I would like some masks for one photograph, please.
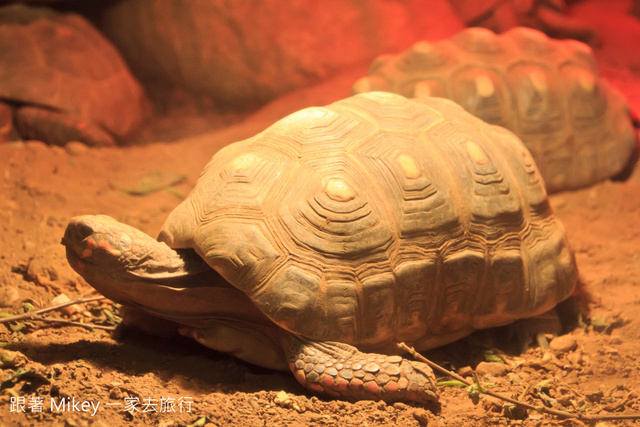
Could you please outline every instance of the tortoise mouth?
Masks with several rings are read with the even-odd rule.
[[[64,242],[61,243],[65,246],[65,251],[67,260],[69,264],[75,271],[81,275],[83,275],[84,268],[82,266],[87,264],[91,264],[91,259],[85,259],[81,258],[74,247]]]
[[[131,248],[132,237],[125,226],[121,224],[109,217],[102,215],[93,216],[87,215],[72,218],[69,223],[62,238],[61,243],[69,249],[73,250],[79,258],[89,258],[93,255],[93,251],[98,248],[103,249],[114,256],[118,256]]]
[[[84,223],[78,223],[72,220],[68,225],[62,238],[61,243],[66,249],[67,258],[73,257],[75,259],[80,259],[82,243],[94,233],[93,229]]]
[[[71,267],[84,278],[85,270],[85,265],[90,265],[94,264],[93,259],[89,256],[87,251],[88,247],[87,241],[94,233],[94,229],[85,223],[79,222],[74,218],[69,223],[61,240],[61,244],[65,247],[66,257]]]

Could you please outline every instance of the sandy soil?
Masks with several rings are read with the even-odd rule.
[[[475,405],[463,387],[441,386],[441,408],[367,402],[352,403],[318,398],[306,392],[290,374],[262,370],[204,348],[182,337],[156,338],[126,328],[112,332],[36,322],[0,326],[0,426],[56,425],[67,426],[151,425],[166,426],[205,425],[261,426],[265,425],[364,426],[402,425],[413,426],[513,425],[534,426],[587,424],[531,412],[512,413],[494,398],[484,396]],[[228,143],[251,136],[282,115],[308,105],[323,105],[348,94],[351,82],[365,71],[355,70],[322,85],[284,97],[240,123],[206,135],[139,147],[91,149],[78,145],[52,148],[38,142],[8,143],[0,146],[0,313],[19,313],[27,302],[37,308],[49,306],[60,293],[75,298],[92,290],[67,266],[60,240],[69,217],[87,213],[105,213],[155,235],[168,214],[192,187],[205,163],[216,150]],[[588,189],[554,195],[550,202],[565,225],[583,277],[593,295],[590,323],[571,331],[553,350],[529,349],[526,353],[506,356],[507,364],[482,378],[483,383],[498,392],[519,397],[528,402],[592,416],[607,416],[640,412],[640,169],[626,182],[605,182]],[[597,55],[605,73],[627,95],[635,112],[640,110],[640,61],[628,52],[637,51],[640,38],[640,21],[622,17],[623,10],[595,1],[575,9],[574,14],[593,19],[606,32]],[[484,359],[484,348],[473,338],[427,355],[449,367],[464,372],[467,366],[474,368]],[[49,316],[79,321],[110,324],[108,315],[117,313],[117,307],[107,302],[95,302]],[[161,188],[141,196],[129,194],[143,178]],[[88,412],[56,407],[61,398],[83,401]],[[635,421],[600,421],[598,425],[630,425]],[[11,397],[24,399],[24,412],[19,411]],[[37,396],[43,397],[40,413],[38,409]],[[137,401],[133,411],[127,404]],[[98,405],[95,416],[91,405]]]

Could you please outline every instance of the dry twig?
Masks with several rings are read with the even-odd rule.
[[[56,310],[64,308],[72,305],[96,301],[98,301],[107,298],[103,296],[99,296],[97,297],[81,298],[74,300],[69,301],[56,305],[32,311],[18,315],[8,317],[0,318],[0,324],[12,322],[26,319],[30,319],[47,312]]]
[[[517,406],[538,412],[545,413],[559,417],[577,419],[583,421],[602,421],[625,420],[640,420],[640,414],[629,414],[594,416],[579,414],[548,408],[542,405],[535,406],[501,394],[493,392],[487,389],[481,388],[480,392],[513,404]],[[433,369],[438,371],[448,376],[471,387],[473,384],[461,376],[440,366],[424,357],[415,350],[404,343],[398,343],[398,347],[410,353],[413,357],[429,366]]]
[[[39,316],[32,316],[31,320],[41,321],[49,323],[53,323],[70,326],[77,326],[82,327],[88,329],[100,329],[110,331],[114,331],[117,327],[111,326],[99,325],[95,324],[78,322],[74,321],[70,321],[65,319],[54,318],[50,318]]]

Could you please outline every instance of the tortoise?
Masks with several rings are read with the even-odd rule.
[[[306,108],[282,119],[254,137],[227,146],[212,157],[189,196],[169,216],[156,239],[104,215],[73,217],[62,238],[70,265],[105,296],[139,311],[181,324],[180,332],[207,346],[264,367],[291,370],[298,381],[312,390],[347,399],[428,402],[437,399],[433,371],[424,363],[403,359],[396,343],[404,342],[421,351],[455,341],[477,329],[501,325],[548,311],[571,294],[577,282],[577,267],[563,228],[549,206],[543,181],[524,145],[508,130],[484,123],[447,99],[410,100],[395,94],[379,92],[357,95],[323,107]]]
[[[0,100],[15,108],[14,119],[17,132],[23,139],[37,139],[52,144],[62,145],[70,141],[81,141],[91,145],[113,145],[136,129],[141,123],[148,110],[148,102],[141,85],[137,82],[112,44],[85,19],[77,14],[62,14],[48,8],[14,4],[0,7]]]
[[[486,121],[510,129],[522,139],[532,155],[546,183],[549,193],[580,188],[630,171],[637,156],[636,137],[627,103],[621,94],[600,77],[591,49],[583,43],[573,40],[551,40],[543,33],[529,28],[515,28],[499,36],[485,28],[468,28],[451,38],[434,42],[419,42],[400,54],[381,56],[372,63],[369,74],[354,83],[353,92],[388,91],[411,97],[437,96],[454,100],[468,111]]]

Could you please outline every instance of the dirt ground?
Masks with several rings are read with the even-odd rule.
[[[352,403],[315,397],[298,385],[291,374],[263,370],[202,347],[187,339],[150,337],[131,329],[120,328],[115,332],[31,321],[0,325],[0,426],[58,425],[73,426],[153,425],[160,426],[278,426],[374,426],[397,425],[464,426],[468,425],[575,426],[589,424],[528,411],[524,413],[503,408],[503,403],[485,395],[475,404],[462,387],[440,386],[440,408],[369,402]],[[155,236],[167,215],[191,189],[205,163],[221,146],[252,135],[284,115],[307,105],[322,105],[347,95],[351,84],[365,69],[358,69],[315,87],[284,97],[241,122],[204,135],[134,147],[90,149],[78,144],[53,148],[38,142],[11,142],[0,147],[0,313],[17,314],[29,304],[38,309],[51,305],[54,297],[63,294],[73,299],[92,291],[68,266],[60,240],[69,217],[89,213],[105,213]],[[587,189],[553,195],[550,201],[567,230],[583,278],[593,296],[590,321],[555,342],[553,349],[530,348],[526,353],[506,356],[506,364],[481,365],[478,370],[494,372],[480,377],[486,388],[535,404],[596,417],[640,413],[640,168],[625,182],[605,182]],[[622,15],[629,2],[593,1],[578,5],[572,13],[593,21],[602,38],[597,54],[604,74],[626,94],[634,111],[640,111],[640,57],[635,57],[640,47],[640,20]],[[485,360],[484,348],[473,338],[426,355],[450,368],[463,372]],[[45,316],[95,323],[114,324],[118,308],[107,302],[95,302]],[[636,420],[605,421],[591,423],[602,426],[640,424]],[[60,407],[61,398],[75,399],[76,406]]]

